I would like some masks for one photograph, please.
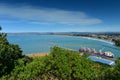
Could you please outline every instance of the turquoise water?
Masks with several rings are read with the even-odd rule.
[[[102,51],[110,51],[114,53],[115,55],[115,57],[119,57],[120,55],[120,48],[115,46],[112,44],[107,42],[96,40],[89,39],[80,37],[63,36],[55,36],[45,35],[42,35],[38,36],[9,36],[7,37],[10,42],[16,44],[18,44],[23,51],[24,54],[29,54],[43,52],[49,52],[51,47],[55,46],[59,46],[65,48],[73,49],[76,50],[80,50],[78,49],[82,47],[91,48],[95,48],[98,52],[98,50],[102,49]]]

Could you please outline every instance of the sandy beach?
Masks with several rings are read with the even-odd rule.
[[[32,57],[38,57],[45,56],[49,54],[49,52],[41,52],[39,53],[27,54],[27,56]]]

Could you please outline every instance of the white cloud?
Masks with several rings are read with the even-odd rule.
[[[32,21],[34,22],[30,21],[29,23],[34,24],[51,24],[48,22],[44,22]]]
[[[78,11],[68,11],[56,9],[42,8],[34,8],[29,6],[25,6],[19,7],[21,6],[13,7],[4,5],[0,5],[0,16],[5,16],[10,18],[14,18],[23,20],[32,21],[32,20],[37,22],[30,22],[34,24],[38,24],[42,23],[42,24],[46,23],[44,24],[49,23],[55,23],[64,24],[68,24],[68,25],[70,24],[75,25],[73,24],[78,25],[83,25],[87,24],[88,25],[93,24],[97,24],[103,22],[99,19],[95,18],[90,18],[86,13]]]
[[[21,21],[9,20],[1,20],[0,18],[0,23],[20,23]]]

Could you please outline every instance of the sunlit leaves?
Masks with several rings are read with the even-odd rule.
[[[15,63],[15,67],[13,71],[12,71],[10,75],[4,76],[0,79],[8,79],[6,78],[13,79],[24,79],[28,80],[32,79],[39,80],[106,80],[113,79],[114,74],[113,73],[114,69],[115,71],[118,70],[119,72],[119,66],[120,65],[116,66],[116,68],[106,65],[94,62],[90,60],[85,56],[80,56],[78,52],[65,49],[57,47],[53,47],[49,55],[43,57],[39,57],[33,58],[33,60],[30,58],[26,57],[22,59],[20,59]],[[118,63],[119,65],[119,61]]]

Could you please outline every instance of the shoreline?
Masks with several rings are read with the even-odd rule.
[[[113,42],[106,40],[100,39],[89,37],[76,36],[74,36],[64,35],[65,37],[71,37],[82,38],[86,39],[99,41],[111,44],[111,45],[115,44]],[[26,56],[31,57],[40,57],[48,55],[50,52],[41,52],[37,53],[25,54]],[[63,36],[63,35],[59,35],[59,36]],[[52,34],[52,36],[53,36],[53,35]],[[55,35],[54,34],[54,36],[55,36]],[[56,34],[56,36],[57,36],[57,35]]]
[[[108,43],[113,45],[115,43],[109,40],[106,40],[97,38],[91,37],[79,36],[67,35],[51,35],[54,36],[61,36],[70,37],[83,38],[87,39],[100,41],[103,42]]]
[[[108,43],[113,45],[114,43],[111,41],[106,40],[102,39],[95,38],[89,37],[81,37],[87,39],[95,40],[103,42]]]
[[[50,52],[40,52],[38,53],[26,54],[25,55],[29,57],[40,57],[49,55]]]

